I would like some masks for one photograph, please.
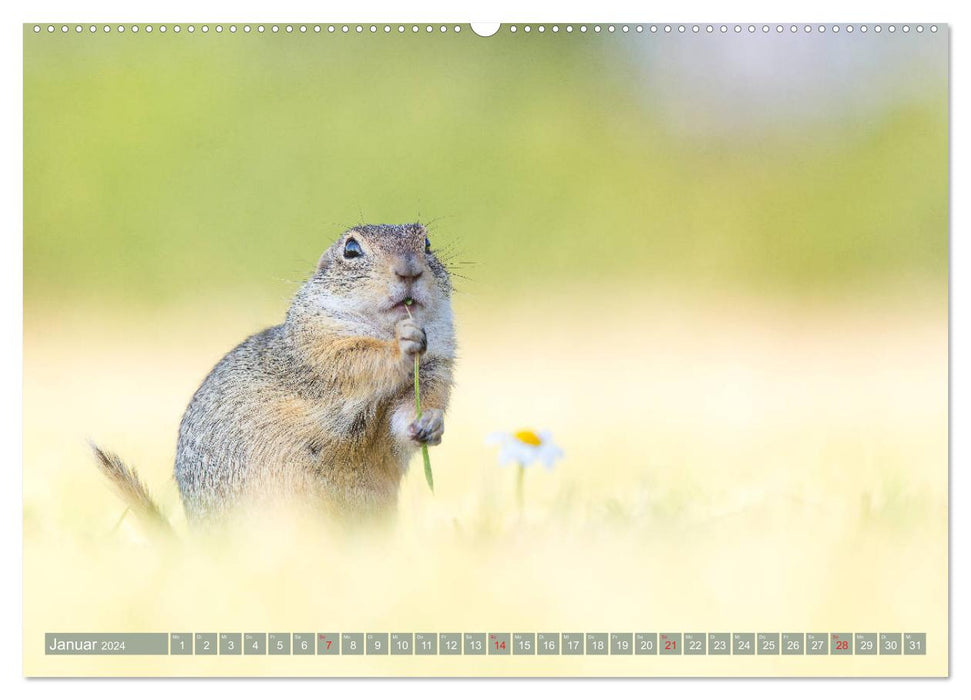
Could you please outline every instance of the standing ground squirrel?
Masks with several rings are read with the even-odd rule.
[[[455,349],[449,272],[432,250],[424,227],[417,223],[404,225],[367,225],[351,228],[323,253],[313,274],[298,291],[283,323],[251,336],[226,355],[207,376],[188,405],[179,430],[175,474],[188,519],[193,524],[215,521],[241,503],[292,497],[310,498],[329,512],[350,516],[389,512],[395,506],[400,481],[410,459],[421,444],[439,445],[444,430],[443,419],[451,388]],[[138,514],[169,527],[133,470],[114,455],[94,446],[98,463]],[[421,419],[416,420],[413,376],[415,356],[420,356]]]

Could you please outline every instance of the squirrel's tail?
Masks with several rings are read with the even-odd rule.
[[[91,441],[90,445],[94,453],[100,470],[113,484],[123,499],[140,520],[154,532],[169,535],[174,534],[171,525],[149,494],[148,490],[139,478],[135,469],[125,464],[116,454],[105,451]]]

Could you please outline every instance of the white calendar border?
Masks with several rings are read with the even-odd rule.
[[[818,0],[795,7],[764,0],[633,3],[621,0],[560,0],[554,4],[527,0],[502,0],[463,4],[441,0],[371,0],[327,4],[296,0],[212,2],[201,0],[170,0],[156,7],[117,0],[59,0],[4,7],[3,42],[4,150],[2,154],[4,212],[7,226],[0,240],[4,269],[2,329],[18,329],[17,342],[5,344],[1,386],[9,412],[2,423],[8,479],[20,484],[21,426],[22,332],[22,23],[36,21],[104,20],[138,22],[275,20],[279,21],[486,21],[715,22],[739,21],[852,22],[935,22],[952,24],[952,126],[968,121],[971,23],[960,3],[943,0],[860,2],[848,0]],[[772,679],[746,680],[602,680],[496,681],[485,683],[452,680],[362,681],[330,680],[324,687],[314,680],[258,681],[243,679],[215,682],[207,680],[149,682],[132,680],[24,681],[21,677],[21,576],[3,576],[4,633],[0,638],[4,690],[7,697],[41,697],[90,696],[144,700],[229,692],[239,699],[264,697],[269,693],[369,692],[408,697],[490,698],[554,692],[565,700],[604,693],[671,693],[683,697],[704,696],[789,699],[876,692],[883,699],[971,695],[971,675],[967,670],[971,642],[960,643],[961,635],[971,635],[971,601],[951,598],[951,680],[830,680],[799,682]],[[964,131],[952,132],[951,226],[952,358],[969,345],[970,263],[966,239],[969,219],[959,197],[968,201],[967,184],[971,157]],[[9,482],[0,491],[4,564],[21,560],[21,490]],[[966,425],[969,379],[959,360],[952,365],[952,465],[962,463],[967,441],[953,427]],[[951,469],[952,554],[954,541],[969,551],[968,477]],[[969,589],[969,560],[951,558],[951,590]]]

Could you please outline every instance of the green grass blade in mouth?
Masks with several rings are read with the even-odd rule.
[[[416,415],[416,420],[420,419],[422,414],[420,402],[419,368],[420,362],[420,357],[416,354],[414,365],[414,380]],[[434,493],[434,484],[427,444],[421,444],[421,450],[424,467],[424,474],[430,490]],[[409,307],[414,301],[409,297],[405,301],[405,307],[410,319],[412,316]]]
[[[434,485],[427,445],[422,444],[421,449],[424,466],[424,472],[426,480],[431,491],[434,492]],[[419,382],[419,357],[415,356],[414,375],[415,396],[416,410],[416,419],[421,417],[420,395]]]

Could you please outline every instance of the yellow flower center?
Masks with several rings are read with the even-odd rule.
[[[540,446],[542,442],[538,435],[534,432],[530,430],[522,430],[514,433],[514,436],[517,440],[525,444],[533,446]]]

